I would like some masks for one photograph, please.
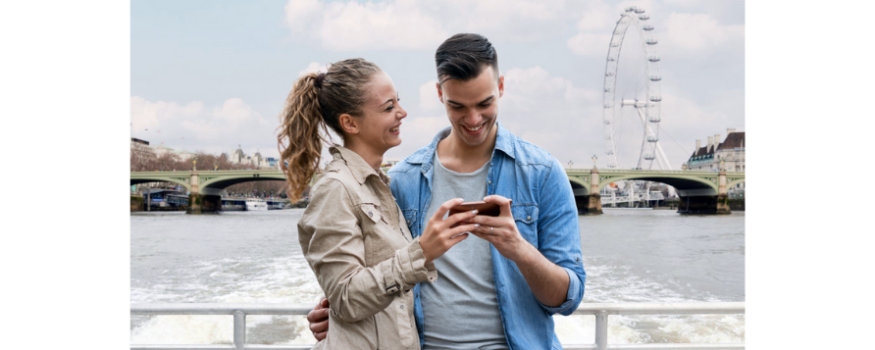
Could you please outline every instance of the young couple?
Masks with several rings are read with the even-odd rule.
[[[343,145],[329,148],[334,158],[311,190],[311,202],[298,223],[298,237],[304,254],[326,296],[307,317],[317,341],[316,349],[562,349],[553,329],[552,314],[570,315],[580,303],[584,292],[585,274],[581,254],[577,211],[570,183],[560,163],[547,152],[515,136],[497,122],[499,102],[504,90],[504,77],[500,75],[496,51],[485,37],[475,34],[458,34],[446,40],[436,51],[437,97],[446,108],[450,126],[436,135],[432,142],[393,167],[388,176],[379,171],[384,152],[401,143],[399,128],[406,114],[390,77],[374,64],[359,58],[333,63],[327,72],[300,77],[288,97],[278,141],[290,186],[290,198],[297,198],[307,186],[319,163],[326,125],[343,138]],[[476,210],[447,216],[449,209],[463,202],[483,200],[500,206],[500,216],[477,215]],[[532,115],[531,123],[549,122]]]

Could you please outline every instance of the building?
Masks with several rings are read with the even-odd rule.
[[[727,171],[745,171],[745,132],[739,132],[732,128],[727,130],[727,138],[720,143],[720,134],[708,137],[708,144],[703,147],[699,139],[696,140],[696,147],[686,164],[684,164],[686,170],[703,170],[718,171],[723,161],[723,168]]]
[[[153,159],[156,157],[156,153],[148,141],[143,140],[131,137],[131,147],[132,157],[140,160]]]

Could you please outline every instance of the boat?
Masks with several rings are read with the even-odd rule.
[[[247,200],[245,203],[246,207],[246,211],[264,211],[268,210],[268,206],[267,202],[263,201],[251,200]]]

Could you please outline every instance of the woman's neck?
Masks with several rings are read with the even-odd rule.
[[[379,172],[382,162],[385,151],[376,150],[362,143],[355,142],[352,140],[348,140],[350,141],[344,142],[344,147],[354,152],[363,158],[366,163]]]

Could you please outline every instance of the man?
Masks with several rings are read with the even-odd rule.
[[[416,323],[424,349],[562,349],[553,329],[552,314],[570,315],[580,303],[584,292],[585,274],[581,257],[577,210],[569,181],[560,163],[545,151],[513,135],[497,122],[500,98],[504,90],[504,77],[499,75],[497,53],[486,38],[476,34],[458,34],[444,41],[436,53],[438,79],[437,94],[446,109],[451,126],[440,132],[429,145],[420,149],[390,170],[392,191],[414,237],[419,236],[426,225],[440,224],[429,219],[442,203],[453,198],[463,198],[467,201],[485,200],[500,205],[501,213],[499,217],[477,216],[472,221],[481,225],[469,238],[460,242],[435,262],[440,277],[433,283],[417,285],[414,289]],[[322,302],[307,316],[316,339],[323,339],[327,330],[327,303]]]

